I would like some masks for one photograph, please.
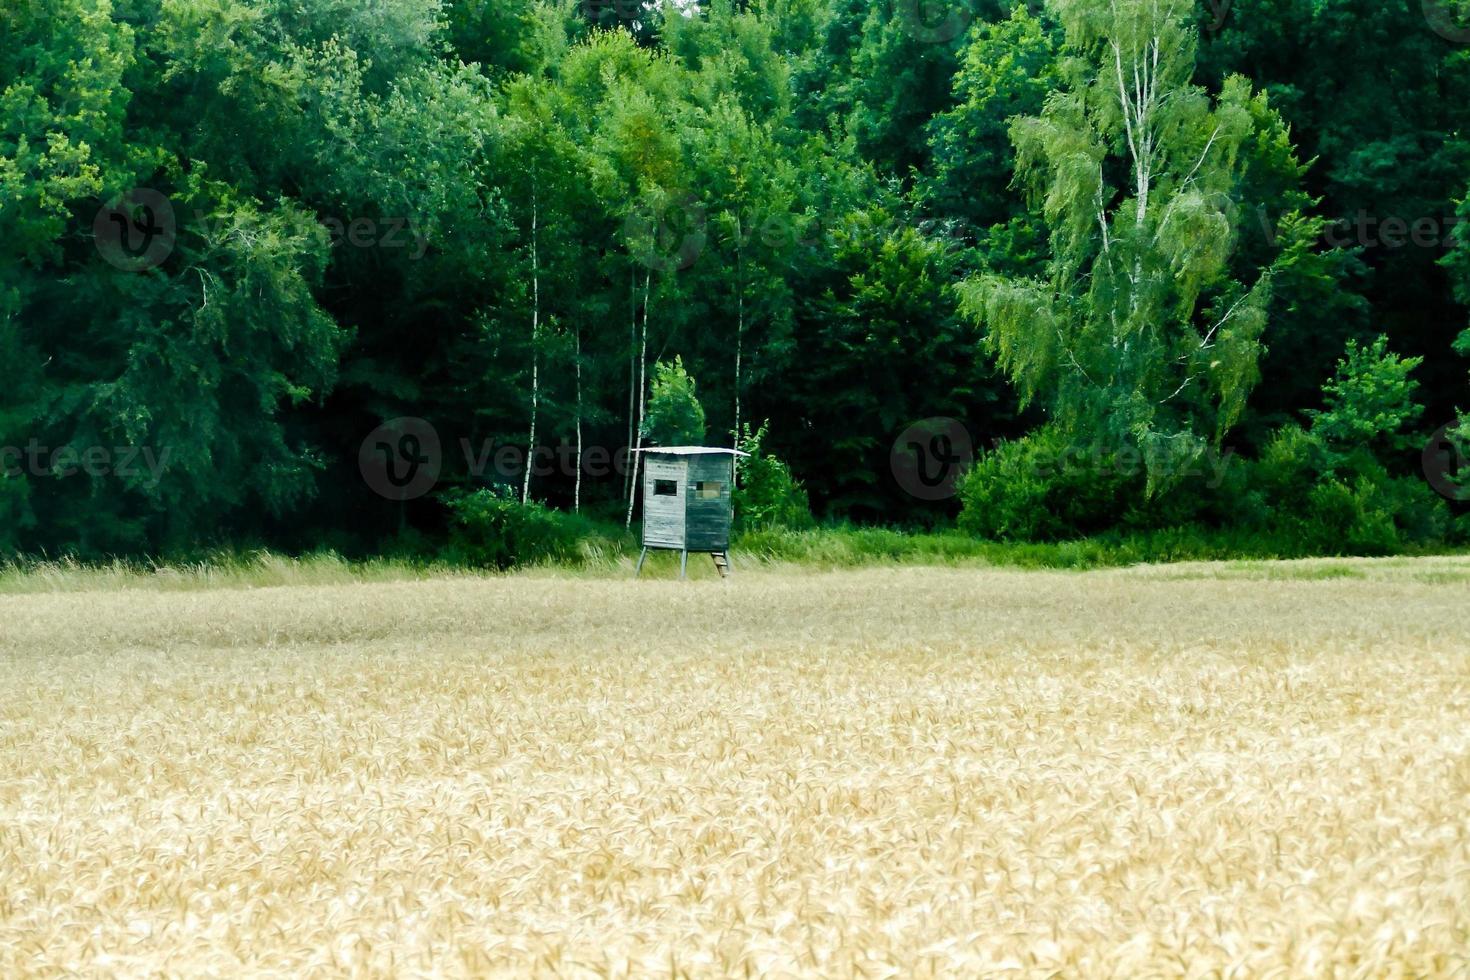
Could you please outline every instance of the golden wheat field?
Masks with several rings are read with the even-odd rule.
[[[1470,973],[1470,561],[1407,561],[1159,567],[1084,573],[904,568],[833,572],[750,569],[726,583],[537,575],[262,588],[178,588],[150,583],[0,595],[0,974],[731,976],[1420,976]]]

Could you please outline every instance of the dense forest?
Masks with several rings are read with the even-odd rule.
[[[1470,407],[1470,242],[1457,229],[1470,210],[1470,22],[1451,0],[1065,0],[1016,6],[994,0],[696,0],[664,5],[608,0],[0,0],[0,353],[9,379],[0,394],[0,553],[143,554],[240,544],[367,553],[442,536],[488,500],[622,526],[631,514],[628,448],[661,440],[661,420],[713,444],[756,448],[742,519],[957,526],[985,538],[1056,539],[1128,528],[1194,527],[1291,536],[1319,550],[1384,551],[1463,538],[1454,420]],[[954,493],[916,493],[894,462],[895,440],[939,427],[932,447],[974,446]],[[374,452],[408,447],[430,471],[411,485],[373,479]]]

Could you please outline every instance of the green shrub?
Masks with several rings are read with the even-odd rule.
[[[1275,506],[1278,524],[1321,553],[1388,554],[1416,545],[1443,540],[1451,525],[1448,507],[1418,476],[1396,476],[1394,471],[1406,469],[1406,458],[1415,441],[1406,431],[1423,411],[1413,400],[1418,384],[1409,376],[1422,359],[1399,357],[1388,350],[1385,336],[1364,347],[1350,340],[1333,377],[1324,386],[1324,410],[1308,412],[1310,431],[1293,426],[1282,429],[1268,444],[1257,467],[1256,480]]]
[[[1226,514],[1220,524],[1265,533],[1288,528],[1297,534],[1306,534],[1313,492],[1325,476],[1331,477],[1335,458],[1318,437],[1297,425],[1289,423],[1272,434],[1256,459],[1243,461],[1230,485],[1221,496]],[[1317,547],[1315,540],[1303,543],[1309,550]]]
[[[1392,516],[1375,503],[1375,487],[1370,481],[1360,478],[1351,484],[1335,479],[1327,479],[1317,484],[1311,492],[1304,539],[1316,541],[1320,548],[1335,553],[1386,554],[1396,550],[1399,543]]]
[[[511,489],[498,487],[446,494],[443,499],[450,512],[450,533],[443,557],[450,562],[467,567],[501,569],[544,563],[579,564],[603,544],[596,526],[582,517],[553,509],[533,501],[523,505]]]
[[[1324,480],[1313,489],[1302,535],[1319,554],[1392,555],[1413,546],[1442,540],[1448,528],[1448,512],[1420,482],[1411,478],[1393,478],[1381,473],[1372,475],[1361,474]]]
[[[1409,449],[1413,442],[1404,432],[1424,411],[1413,400],[1419,383],[1408,376],[1422,362],[1422,358],[1402,358],[1387,349],[1387,338],[1381,335],[1369,346],[1361,347],[1351,339],[1333,377],[1323,385],[1325,410],[1308,412],[1313,433],[1330,446],[1341,449],[1367,448],[1380,458]]]
[[[1147,531],[1151,529],[1194,526],[1211,533],[1232,528],[1258,528],[1268,525],[1271,509],[1262,490],[1253,483],[1251,462],[1233,451],[1217,452],[1211,450],[1195,461],[1189,474],[1152,498],[1135,500],[1123,522],[1124,531]]]
[[[1247,482],[1267,503],[1263,515],[1240,521],[1242,525],[1294,538],[1310,553],[1371,555],[1396,553],[1406,548],[1442,540],[1449,528],[1449,509],[1420,478],[1393,476],[1368,447],[1340,452],[1317,433],[1315,424],[1311,432],[1292,425],[1277,431],[1248,469]]]
[[[1275,509],[1305,507],[1313,488],[1324,474],[1332,470],[1335,459],[1318,436],[1294,424],[1289,424],[1273,433],[1251,470],[1251,483],[1267,496]]]
[[[1117,525],[1133,500],[1143,497],[1142,467],[1116,455],[1076,449],[1056,428],[1044,427],[1018,440],[1003,442],[981,455],[960,481],[958,490],[961,502],[960,527],[971,534],[999,540],[1042,541],[1086,536]]]
[[[737,459],[737,481],[732,497],[736,526],[743,531],[773,528],[802,529],[813,524],[807,492],[784,462],[765,452],[764,443],[768,433],[768,426],[764,424],[752,434],[747,424],[740,440],[740,448],[751,455]]]

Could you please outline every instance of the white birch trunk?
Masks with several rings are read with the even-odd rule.
[[[636,432],[637,376],[636,364],[637,316],[638,308],[636,282],[636,272],[630,261],[630,286],[629,293],[630,327],[628,353],[629,381],[628,390],[628,424],[626,445],[631,449],[634,444]],[[625,471],[625,484],[624,491],[625,499],[630,507],[633,495],[632,467],[627,467]]]
[[[645,275],[643,305],[639,344],[637,418],[638,420],[632,464],[630,469],[633,492],[629,494],[625,522],[625,529],[630,529],[642,455],[640,451],[643,444],[642,424],[646,407],[646,386],[648,314],[651,274],[651,270],[646,270]]]
[[[528,503],[536,443],[536,435],[539,405],[539,268],[538,245],[538,204],[536,180],[532,178],[531,255],[533,290],[533,313],[531,335],[532,361],[532,400],[527,450],[521,498],[522,505]]]
[[[1116,41],[1113,45],[1115,76],[1127,143],[1132,160],[1135,185],[1135,222],[1139,231],[1146,227],[1153,174],[1154,133],[1153,129],[1159,67],[1160,40],[1154,36],[1143,51],[1130,56],[1131,64],[1125,67],[1121,47]],[[1142,255],[1136,253],[1129,280],[1132,288],[1130,299],[1130,313],[1136,314],[1139,306],[1142,274]],[[1127,79],[1130,73],[1132,77],[1131,92]]]
[[[734,370],[734,436],[732,447],[738,449],[741,436],[741,397],[745,282],[743,268],[743,244],[742,237],[743,229],[739,218],[737,218],[737,315],[737,325]]]
[[[583,441],[582,422],[583,408],[582,385],[582,365],[580,335],[580,322],[574,327],[575,385],[575,461],[576,470],[574,488],[574,512],[580,512],[582,479]]]

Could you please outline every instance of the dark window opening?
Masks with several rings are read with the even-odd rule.
[[[654,492],[655,496],[677,496],[677,483],[673,480],[656,479],[654,485]]]

